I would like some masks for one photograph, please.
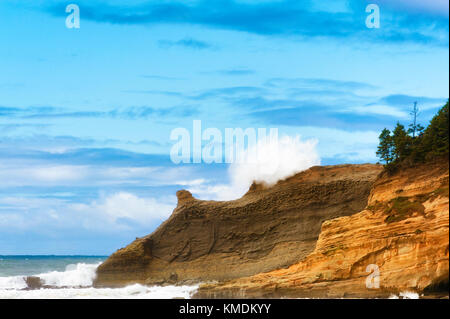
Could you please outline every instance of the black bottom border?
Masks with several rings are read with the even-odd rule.
[[[181,299],[161,300],[157,299],[143,300],[117,300],[113,299],[101,300],[43,300],[0,300],[0,308],[2,313],[8,309],[20,315],[29,314],[35,316],[40,313],[46,316],[54,314],[60,318],[66,315],[88,317],[95,315],[104,315],[111,312],[116,316],[128,318],[135,315],[140,317],[144,314],[146,318],[166,318],[185,319],[220,318],[309,318],[313,316],[324,317],[330,315],[342,315],[346,317],[377,316],[413,316],[425,312],[435,313],[440,309],[447,310],[450,303],[448,299],[390,300],[386,299],[191,299]]]

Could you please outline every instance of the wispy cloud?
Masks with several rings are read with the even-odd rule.
[[[140,94],[149,94],[162,95],[174,97],[185,97],[185,95],[179,92],[172,91],[154,90],[125,90],[121,92],[127,93]]]
[[[425,13],[447,17],[449,16],[449,0],[430,0],[426,1],[420,0],[376,0],[380,5],[389,7],[393,8],[397,10],[406,10],[413,13]]]
[[[146,119],[152,117],[159,118],[159,119],[167,117],[188,117],[196,114],[197,110],[195,107],[178,107],[158,108],[147,106],[138,106],[123,108],[112,109],[108,111],[73,111],[67,108],[53,107],[12,107],[0,106],[0,117],[28,119],[59,118],[108,118],[131,119]]]
[[[291,87],[302,88],[302,89],[311,88],[320,88],[335,89],[346,90],[369,89],[374,89],[377,87],[369,83],[354,81],[350,81],[338,80],[322,78],[272,78],[267,80],[265,84],[267,86],[278,87],[282,87],[287,85]]]
[[[89,165],[76,164],[77,160],[70,164],[59,164],[56,156],[52,162],[49,158],[45,161],[22,160],[17,163],[11,159],[7,160],[2,160],[0,167],[0,177],[2,181],[1,189],[7,187],[54,187],[58,186],[71,187],[95,187],[99,188],[112,186],[126,188],[134,185],[141,187],[145,186],[149,187],[176,186],[178,181],[188,178],[192,178],[195,173],[195,167],[189,166],[181,166],[177,167],[171,166],[157,165],[153,166],[149,163],[145,166],[117,166],[105,163],[97,163]]]
[[[202,72],[202,74],[217,74],[227,76],[243,76],[252,75],[256,73],[256,71],[251,69],[243,68],[232,68],[228,69],[224,69],[215,71],[207,72]]]
[[[340,112],[337,110],[328,109],[326,111],[320,108],[306,107],[288,108],[281,108],[273,110],[251,112],[249,116],[256,118],[272,125],[307,126],[315,126],[328,128],[330,127],[347,130],[377,130],[385,126],[390,126],[396,119],[390,115],[378,114],[361,114],[346,112]]]
[[[47,128],[51,125],[47,124],[43,124],[23,123],[9,123],[7,124],[0,124],[0,132],[7,133],[23,129],[31,128],[32,129],[42,130]]]
[[[400,107],[411,106],[415,102],[417,102],[419,106],[423,109],[434,108],[442,106],[446,100],[445,98],[434,98],[422,96],[415,96],[400,94],[393,94],[380,99],[380,102],[392,106]]]
[[[160,40],[158,43],[161,48],[182,47],[190,48],[199,50],[206,49],[210,49],[215,47],[211,44],[207,42],[198,40],[191,38],[185,38],[187,39],[176,40],[178,41],[166,40]]]
[[[135,142],[115,140],[99,140],[66,136],[61,136],[33,135],[34,136],[14,137],[2,137],[0,140],[0,159],[4,162],[8,160],[26,159],[30,161],[49,161],[64,165],[92,165],[133,166],[141,167],[151,165],[167,166],[172,163],[167,155],[138,153],[111,147],[112,145],[123,144],[132,144],[158,146],[171,146],[156,141],[146,140]],[[103,147],[97,147],[101,144]]]
[[[206,89],[198,91],[184,93],[175,91],[153,90],[125,90],[122,92],[140,94],[154,94],[182,98],[186,100],[199,101],[213,99],[218,99],[227,100],[248,109],[254,104],[259,108],[265,104],[274,104],[269,102],[263,103],[265,97],[269,95],[276,95],[279,106],[288,103],[290,107],[295,99],[288,100],[291,98],[303,97],[324,99],[328,97],[335,98],[335,96],[356,98],[356,92],[361,91],[374,90],[378,87],[368,83],[353,81],[347,81],[319,78],[272,78],[267,80],[260,86],[232,86]],[[255,71],[244,69],[229,69],[225,70],[213,71],[208,73],[237,76],[251,74]]]
[[[225,98],[233,96],[240,96],[240,97],[248,95],[253,95],[261,93],[265,91],[263,88],[254,86],[233,86],[231,87],[227,87],[219,88],[204,90],[197,94],[193,94],[189,96],[190,99],[197,100],[204,100],[212,98],[218,99],[219,98]]]
[[[140,77],[148,79],[160,80],[169,81],[178,80],[182,80],[185,78],[177,77],[166,76],[158,75],[141,75]]]
[[[383,96],[378,93],[380,89],[370,83],[320,78],[273,78],[266,81],[260,86],[234,86],[208,89],[195,93],[179,95],[197,102],[219,103],[226,106],[228,110],[233,111],[241,117],[270,125],[333,127],[346,130],[379,130],[385,127],[389,127],[397,121],[408,121],[410,111],[414,101],[418,102],[421,110],[434,110],[444,104],[447,98],[412,96],[404,94],[392,94]],[[420,120],[424,123],[430,119],[432,114],[423,112]]]

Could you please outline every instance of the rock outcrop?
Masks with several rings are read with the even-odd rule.
[[[33,290],[40,289],[44,287],[44,284],[40,277],[34,276],[28,276],[27,278],[26,276],[25,282],[27,286],[26,290]]]
[[[314,250],[309,256],[285,269],[281,269],[225,282],[205,284],[200,287],[196,297],[211,298],[225,297],[229,298],[288,297],[387,297],[391,294],[407,291],[414,291],[420,294],[430,294],[444,288],[443,296],[448,296],[449,268],[449,178],[448,161],[399,170],[391,176],[384,171],[376,181],[370,195],[367,207],[359,213],[330,220],[323,223],[319,239]],[[379,289],[376,284],[377,271],[379,274]]]
[[[121,286],[132,283],[154,284],[189,283],[211,281],[225,281],[285,268],[304,259],[314,251],[323,222],[340,217],[353,215],[366,207],[370,191],[376,178],[383,169],[380,165],[366,164],[362,165],[346,165],[323,167],[315,167],[282,181],[271,187],[254,184],[241,199],[226,202],[204,201],[195,199],[187,190],[177,192],[178,204],[169,219],[150,235],[137,239],[128,246],[112,254],[97,270],[96,286]],[[321,242],[316,250],[328,249],[328,245]],[[325,230],[329,228],[326,223],[322,232],[322,239]],[[350,227],[344,221],[342,227]],[[428,231],[422,227],[422,231]]]

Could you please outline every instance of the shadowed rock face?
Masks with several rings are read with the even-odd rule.
[[[237,200],[222,202],[197,200],[187,191],[177,191],[178,204],[169,219],[150,235],[137,239],[128,246],[117,251],[108,258],[97,270],[96,286],[121,286],[132,283],[156,284],[191,283],[216,280],[222,281],[287,267],[303,259],[314,250],[323,221],[338,217],[351,215],[362,210],[366,206],[370,190],[378,174],[383,170],[379,165],[363,164],[365,165],[346,165],[323,167],[315,167],[282,181],[271,187],[253,184],[246,195]]]

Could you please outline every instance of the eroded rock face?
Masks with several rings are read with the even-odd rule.
[[[206,284],[201,286],[196,296],[205,298],[232,297],[246,298],[265,297],[387,297],[392,293],[411,291],[430,293],[437,289],[445,289],[448,297],[449,267],[449,180],[448,161],[401,170],[392,176],[384,173],[378,178],[370,195],[368,205],[365,209],[354,215],[336,218],[323,223],[319,239],[314,250],[308,257],[286,269],[281,269],[248,277],[215,284]],[[374,280],[369,282],[369,289],[366,284],[369,275],[377,267],[379,271],[379,286],[377,290]]]
[[[346,165],[323,167],[314,167],[269,187],[262,185],[253,185],[247,194],[238,200],[222,202],[196,200],[187,190],[177,192],[178,205],[169,219],[150,235],[138,239],[125,248],[119,250],[109,257],[97,270],[96,286],[121,286],[132,283],[157,284],[175,283],[179,284],[210,281],[221,281],[248,276],[289,266],[303,259],[313,251],[319,235],[322,223],[327,220],[356,213],[366,206],[370,190],[378,174],[382,171],[382,166],[367,164],[363,165]]]

